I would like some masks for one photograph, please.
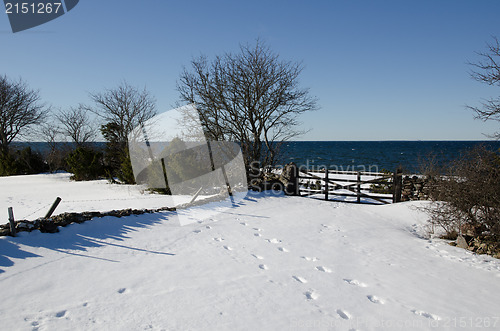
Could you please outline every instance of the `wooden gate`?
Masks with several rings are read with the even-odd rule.
[[[399,202],[401,201],[401,188],[402,174],[400,169],[393,173],[386,173],[342,171],[327,170],[323,169],[317,171],[301,170],[298,173],[298,194],[301,196],[308,196],[313,198],[322,199],[329,201],[339,201],[359,203],[384,204]]]

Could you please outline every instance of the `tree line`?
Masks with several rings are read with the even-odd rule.
[[[0,80],[0,169],[0,175],[32,174],[47,171],[66,170],[72,172],[75,180],[85,180],[106,177],[112,179],[117,178],[124,183],[134,183],[134,178],[128,156],[127,137],[132,128],[153,117],[156,113],[155,100],[146,89],[140,90],[124,81],[116,88],[96,93],[91,93],[90,97],[93,102],[91,106],[82,104],[62,110],[55,111],[41,100],[39,91],[29,88],[26,82],[21,80],[15,81],[4,75]],[[34,137],[40,137],[46,142],[49,149],[43,157],[29,147],[21,150],[12,147],[14,141]],[[94,143],[100,132],[106,141],[105,150],[98,149]],[[64,146],[63,141],[72,142]]]
[[[40,167],[51,171],[62,169],[72,172],[77,181],[102,177],[117,178],[124,183],[135,183],[127,147],[127,137],[133,128],[146,122],[157,114],[156,99],[145,89],[139,89],[124,81],[117,87],[90,94],[91,105],[80,104],[76,107],[55,111],[41,101],[39,91],[31,89],[23,80],[14,81],[3,75],[0,81],[0,175],[26,174],[40,172]],[[264,43],[259,40],[253,45],[240,45],[239,52],[217,56],[211,63],[204,55],[192,60],[190,69],[184,68],[177,83],[181,103],[195,104],[207,139],[237,141],[242,148],[245,164],[248,170],[253,162],[259,162],[262,166],[271,165],[277,161],[280,143],[300,134],[298,116],[305,112],[317,109],[317,99],[311,96],[308,89],[299,87],[299,77],[303,69],[302,63],[283,60]],[[23,151],[11,149],[11,142],[29,135],[36,127],[42,134],[50,149],[42,163],[39,156],[28,148]],[[92,144],[100,132],[106,141],[106,149],[97,151]],[[72,141],[73,148],[61,149],[60,140]]]

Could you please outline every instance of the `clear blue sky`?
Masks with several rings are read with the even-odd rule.
[[[178,99],[175,85],[183,66],[188,66],[192,57],[204,54],[210,57],[229,51],[236,51],[240,43],[252,43],[259,37],[284,59],[302,61],[305,67],[300,83],[319,99],[320,110],[302,116],[303,129],[312,129],[301,140],[484,140],[483,133],[492,133],[500,128],[499,122],[485,123],[474,119],[466,104],[477,105],[481,98],[498,97],[500,89],[486,86],[470,79],[468,61],[476,61],[475,51],[483,51],[493,35],[500,37],[500,0],[436,0],[390,1],[386,0],[304,1],[250,1],[82,0],[72,11],[53,21],[33,29],[12,34],[6,13],[0,13],[0,74],[23,79],[33,88],[40,89],[42,98],[57,108],[90,102],[88,93],[114,87],[124,80],[135,86],[147,88],[157,99],[160,112],[170,109]]]

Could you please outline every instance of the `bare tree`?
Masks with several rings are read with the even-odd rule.
[[[177,89],[183,102],[194,103],[199,111],[200,119],[208,139],[219,140],[231,140],[240,142],[243,151],[245,164],[248,168],[253,161],[259,161],[271,165],[275,160],[278,142],[284,141],[303,133],[295,128],[299,124],[297,117],[304,112],[316,109],[316,99],[310,96],[308,89],[299,88],[298,78],[303,69],[301,64],[282,60],[263,43],[258,40],[254,46],[241,45],[239,54],[228,53],[217,57],[210,64],[205,56],[193,59],[191,71],[184,69],[177,84]]]
[[[27,135],[32,127],[41,123],[46,116],[49,110],[45,105],[40,102],[39,92],[31,89],[21,79],[17,82],[11,81],[5,75],[0,78],[0,155],[6,155],[9,151],[9,144],[15,139]]]
[[[92,122],[92,121],[88,115],[87,108],[80,104],[77,108],[72,107],[64,111],[60,111],[56,116],[57,119],[60,125],[60,130],[63,135],[70,138],[78,147],[80,147],[90,142],[94,141],[97,135],[98,131],[96,124]]]
[[[156,115],[156,101],[146,89],[140,90],[124,82],[114,89],[108,89],[102,93],[91,93],[90,97],[96,103],[96,108],[88,107],[86,108],[102,118],[106,124],[113,123],[120,129],[117,133],[119,141],[123,143],[127,142],[128,135],[134,128],[150,119]]]
[[[130,159],[128,148],[128,136],[133,129],[143,124],[156,115],[156,101],[145,88],[141,91],[125,82],[114,89],[108,89],[102,93],[95,93],[90,95],[96,106],[95,108],[88,107],[88,109],[103,119],[104,123],[101,127],[101,132],[107,141],[105,156],[105,163],[110,169],[110,177],[117,176],[123,183],[134,184],[135,180]]]
[[[495,37],[493,37],[494,41],[493,43],[487,43],[487,52],[477,52],[481,59],[474,63],[468,63],[476,68],[471,73],[472,78],[478,81],[492,86],[496,86],[500,87],[500,41]],[[482,101],[480,107],[467,106],[472,110],[476,113],[476,118],[486,121],[487,120],[491,120],[500,121],[500,96],[496,98],[492,98]],[[500,132],[496,132],[493,136],[500,140]]]
[[[51,173],[58,170],[65,169],[65,159],[71,150],[69,145],[60,142],[63,140],[61,131],[59,126],[52,124],[58,120],[54,118],[50,118],[47,122],[51,122],[51,124],[48,123],[44,123],[41,128],[40,132],[44,140],[48,147],[44,154],[44,157],[47,164]]]

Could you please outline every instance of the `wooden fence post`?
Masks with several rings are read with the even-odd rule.
[[[325,200],[329,200],[329,172],[327,168],[325,168]]]
[[[396,203],[401,202],[402,186],[402,168],[398,167],[395,172],[394,174],[393,181],[393,203]]]
[[[46,219],[52,216],[53,213],[59,204],[62,199],[59,197],[58,196],[47,213],[45,217],[45,219]]]
[[[357,173],[357,203],[360,203],[361,193],[361,173],[359,170]]]
[[[14,237],[16,236],[15,222],[14,220],[13,209],[14,208],[10,207],[8,209],[9,218],[10,228],[11,235]]]

